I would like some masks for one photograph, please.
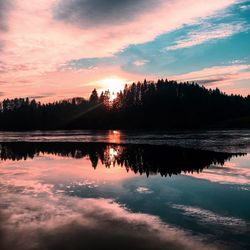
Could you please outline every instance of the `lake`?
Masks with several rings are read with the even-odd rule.
[[[15,132],[0,132],[0,250],[17,250],[116,249],[250,249],[250,130],[226,130],[225,131],[143,132],[113,131],[97,131]]]

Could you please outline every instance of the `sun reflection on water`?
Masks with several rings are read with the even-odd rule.
[[[107,167],[114,166],[116,166],[118,160],[122,152],[122,148],[120,146],[110,145],[106,148],[105,152],[104,163]]]
[[[110,130],[108,135],[108,139],[109,143],[120,143],[121,141],[121,132],[117,130]]]

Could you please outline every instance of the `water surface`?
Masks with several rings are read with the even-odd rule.
[[[18,249],[22,250],[37,249],[134,249],[250,249],[250,176],[249,131],[218,131],[194,133],[187,132],[179,133],[128,133],[116,131],[80,131],[68,132],[58,131],[59,132],[7,133],[0,133],[0,220],[0,249],[7,250]]]

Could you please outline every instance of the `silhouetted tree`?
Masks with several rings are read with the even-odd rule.
[[[80,97],[44,104],[28,98],[24,98],[6,99],[0,102],[0,130],[61,129],[110,129],[114,128],[123,129],[188,129],[211,128],[227,128],[250,127],[250,96],[244,97],[237,95],[227,95],[218,89],[209,89],[194,83],[185,82],[178,83],[175,81],[160,79],[156,82],[148,81],[145,79],[143,83],[140,82],[129,85],[125,85],[124,89],[116,94],[116,98],[112,99],[109,90],[103,91],[99,96],[96,89],[93,90],[88,101]]]
[[[99,100],[98,94],[96,89],[94,89],[91,94],[89,100],[90,103],[92,104],[96,104],[100,101]]]
[[[98,165],[98,162],[108,168],[117,166],[124,167],[128,171],[132,171],[137,174],[146,174],[147,176],[152,175],[159,174],[163,176],[170,176],[179,174],[183,172],[199,172],[213,164],[222,165],[232,157],[244,155],[246,154],[237,154],[190,149],[178,147],[172,147],[164,145],[139,145],[125,144],[121,145],[104,143],[90,143],[56,142],[4,142],[0,144],[0,160],[26,160],[29,158],[33,158],[42,154],[49,154],[58,155],[64,157],[69,157],[78,159],[87,157],[91,161],[92,167],[96,169]],[[114,154],[110,152],[116,152]]]

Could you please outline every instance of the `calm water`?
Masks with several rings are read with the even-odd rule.
[[[243,131],[207,131],[196,133],[187,132],[177,133],[132,133],[116,131],[76,131],[68,133],[63,132],[0,133],[0,250],[19,250],[111,249],[250,249],[250,131]]]

